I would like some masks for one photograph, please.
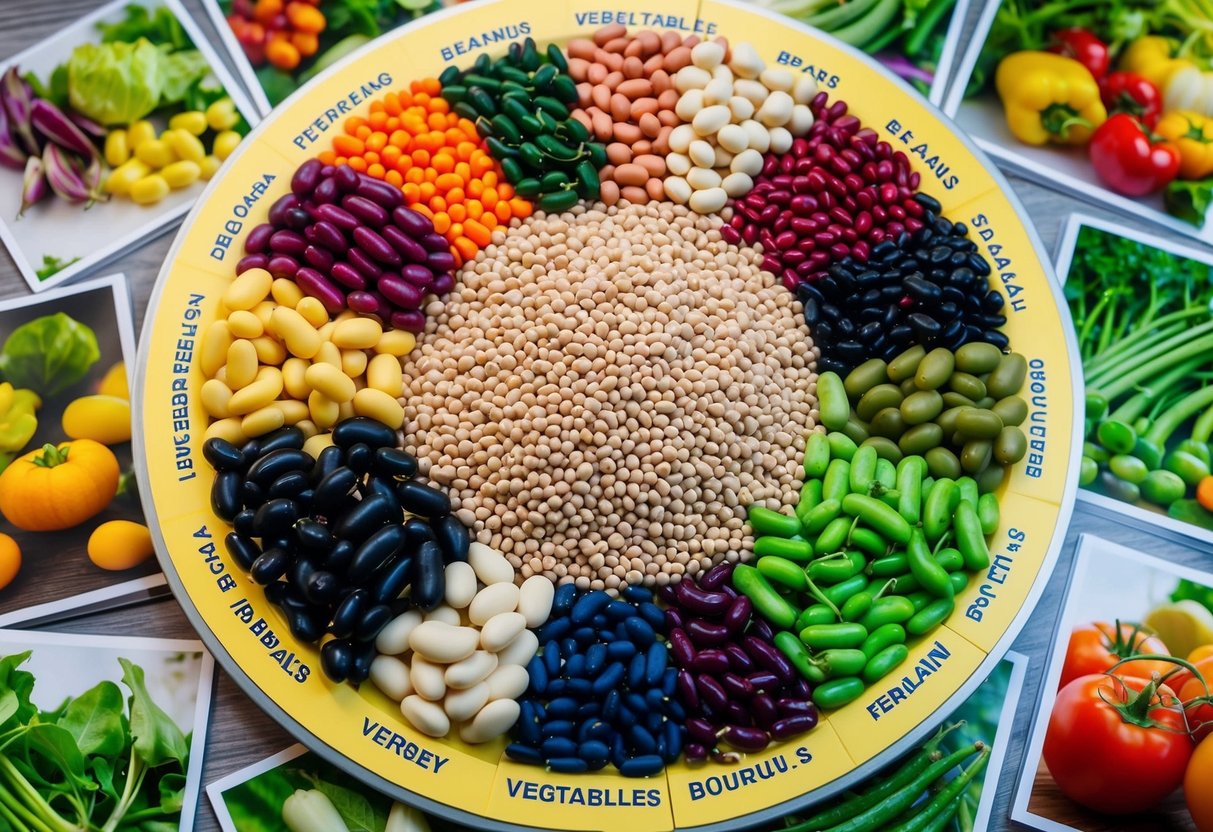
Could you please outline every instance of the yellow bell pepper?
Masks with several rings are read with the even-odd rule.
[[[1172,56],[1172,43],[1167,38],[1159,36],[1146,36],[1133,41],[1125,50],[1120,61],[1120,69],[1140,75],[1155,84],[1163,94],[1164,111],[1183,110],[1213,117],[1213,73],[1202,70],[1190,60]]]
[[[1107,117],[1097,82],[1088,70],[1078,61],[1057,54],[1035,51],[1023,51],[1009,55],[1000,62],[995,75],[995,85],[1004,107],[1009,129],[1017,139],[1029,145],[1042,146],[1049,142],[1081,146],[1088,142],[1092,133]]]
[[[1179,178],[1187,180],[1203,180],[1213,175],[1213,120],[1198,113],[1187,111],[1172,111],[1164,114],[1156,126],[1155,131],[1160,137],[1170,140],[1179,151],[1180,157]]]

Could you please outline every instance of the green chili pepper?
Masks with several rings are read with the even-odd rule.
[[[524,87],[528,87],[531,83],[531,76],[525,71],[516,66],[512,66],[507,63],[502,63],[497,68],[497,73],[504,81]]]
[[[980,495],[976,507],[980,526],[983,534],[988,536],[993,534],[997,531],[1000,521],[1000,510],[997,497],[992,493]]]
[[[568,64],[563,52],[558,45],[554,43],[550,43],[546,50],[547,60],[561,73],[566,73],[568,70]]]
[[[455,84],[450,85],[444,85],[442,92],[442,97],[452,104],[465,101],[468,91],[466,86]]]
[[[889,673],[909,657],[909,649],[903,644],[891,644],[868,659],[862,670],[862,677],[867,684],[874,684]]]
[[[533,140],[544,134],[545,129],[543,123],[535,116],[531,114],[527,114],[518,117],[517,123],[528,140]]]
[[[792,629],[797,632],[811,625],[836,623],[838,619],[834,612],[827,605],[818,603],[810,606],[800,613]]]
[[[860,574],[825,590],[823,595],[836,607],[843,605],[852,596],[866,589],[868,585],[868,581],[866,575]]]
[[[509,157],[500,159],[502,170],[507,180],[512,183],[518,182],[526,178],[521,166],[517,160]]]
[[[819,707],[825,710],[837,709],[853,701],[863,694],[865,687],[863,680],[857,677],[846,677],[831,680],[817,686],[813,693],[813,701]]]
[[[835,648],[821,651],[813,657],[813,663],[821,668],[827,679],[848,676],[856,676],[863,671],[868,660],[861,650],[854,648]]]
[[[976,511],[973,506],[967,503],[961,503],[956,509],[953,519],[953,525],[956,535],[957,547],[963,556],[966,569],[976,572],[988,569],[990,562],[989,552]]]
[[[863,572],[866,565],[866,560],[860,552],[850,551],[818,558],[811,563],[806,570],[809,579],[824,584],[837,584]]]
[[[542,88],[546,89],[554,80],[560,70],[555,66],[551,64],[545,64],[537,69],[532,78],[532,83],[538,88]]]
[[[520,155],[519,150],[508,146],[498,138],[490,137],[484,140],[490,154],[499,162],[505,159],[516,159]]]
[[[948,572],[955,572],[964,568],[964,564],[963,556],[955,547],[946,547],[939,550],[934,556],[936,562]]]
[[[800,523],[796,518],[771,510],[759,505],[755,504],[749,507],[747,511],[747,518],[755,536],[770,535],[788,538],[795,536],[801,531]]]
[[[855,527],[850,532],[848,545],[853,546],[869,556],[876,557],[883,557],[889,551],[889,546],[879,534],[872,530],[860,527]]]
[[[540,192],[540,181],[532,177],[528,177],[519,180],[514,183],[515,191],[519,196],[530,199],[536,197]]]
[[[887,623],[874,629],[864,641],[860,648],[865,654],[870,659],[891,645],[902,644],[906,641],[907,635],[903,626],[898,623]]]
[[[587,199],[593,198],[598,195],[601,184],[597,168],[589,159],[581,161],[574,170],[578,194]]]
[[[894,578],[907,572],[909,568],[907,555],[903,553],[896,553],[874,560],[869,564],[868,571],[871,575],[881,578]]]
[[[497,79],[486,74],[474,73],[469,73],[462,78],[463,84],[470,88],[477,87],[489,93],[494,93],[500,90],[501,86],[501,82]]]
[[[888,539],[901,544],[907,543],[910,536],[910,526],[900,514],[889,506],[871,497],[860,494],[847,494],[842,501],[842,507],[844,512],[859,519]]]
[[[933,601],[914,614],[905,624],[906,631],[912,635],[923,635],[932,630],[944,621],[954,610],[954,601],[952,597],[944,597]]]
[[[830,461],[830,446],[826,433],[816,432],[809,435],[806,441],[803,469],[806,480],[824,477]]]
[[[575,190],[570,189],[546,193],[539,197],[536,204],[539,209],[549,213],[557,213],[565,211],[572,207],[579,201],[579,197]]]
[[[813,545],[814,551],[820,556],[833,553],[839,551],[844,544],[852,523],[851,517],[839,516],[830,522],[818,536]]]
[[[907,546],[907,561],[911,573],[922,588],[936,596],[951,598],[953,594],[952,587],[947,570],[933,558],[922,530],[914,527],[911,532],[910,540]]]
[[[849,462],[853,457],[859,446],[845,434],[837,431],[826,434],[832,460],[841,459]]]
[[[870,610],[859,622],[870,632],[890,623],[901,624],[912,618],[915,613],[912,602],[905,596],[895,595],[889,595],[875,600]]]
[[[557,76],[552,82],[551,89],[553,96],[562,101],[570,104],[577,101],[578,96],[576,88],[576,84],[570,76],[561,74]]]
[[[541,58],[537,50],[535,41],[529,37],[524,40],[520,64],[522,68],[529,72],[535,71],[540,65]]]
[[[807,541],[768,535],[756,538],[753,547],[753,552],[760,562],[768,557],[776,557],[800,563],[807,563],[813,558],[813,550],[811,544]]]
[[[844,429],[850,417],[850,405],[842,378],[836,373],[829,371],[818,375],[817,393],[820,421],[829,431],[840,431]]]
[[[473,121],[485,114],[480,111],[467,101],[460,101],[452,104],[452,109],[458,116]]]
[[[466,102],[474,108],[477,113],[487,116],[492,116],[498,112],[497,105],[492,95],[482,87],[476,86],[469,86]]]
[[[532,117],[534,115],[524,102],[518,98],[512,97],[505,97],[502,102],[502,112],[521,125],[523,117]]]
[[[439,81],[443,88],[444,97],[447,89],[450,85],[454,84],[459,80],[461,72],[459,68],[455,66],[448,66],[439,76]]]
[[[539,95],[533,101],[533,105],[539,110],[545,112],[559,120],[563,120],[569,118],[569,111],[565,104],[558,100],[550,96],[544,95]]]
[[[863,618],[871,608],[873,601],[873,594],[865,590],[849,598],[843,605],[841,609],[841,616],[844,621],[855,622]],[[813,621],[804,623],[804,627],[811,623],[832,623],[827,621]],[[801,624],[799,618],[797,624]]]
[[[572,161],[581,158],[582,154],[580,150],[569,147],[560,141],[554,134],[543,134],[535,138],[536,145],[546,154],[559,161]]]
[[[570,183],[567,174],[562,171],[551,171],[540,178],[541,186],[541,190],[545,192],[557,190],[565,187]]]
[[[809,647],[815,649],[840,648],[858,648],[868,636],[868,630],[860,623],[850,622],[832,624],[810,625],[799,632],[800,639]]]
[[[808,590],[808,577],[804,569],[792,561],[776,556],[765,556],[756,561],[756,569],[768,580],[785,586],[795,591],[802,592]]]
[[[776,626],[783,629],[788,629],[796,622],[797,611],[777,592],[757,569],[746,564],[739,564],[735,569],[732,577],[733,587],[748,597],[756,610]]]
[[[875,480],[876,465],[878,457],[874,448],[866,445],[858,448],[850,463],[849,476],[849,488],[852,493],[868,495]]]
[[[923,508],[922,527],[928,541],[936,541],[947,531],[951,517],[960,498],[954,480],[943,478],[935,481],[926,497]]]
[[[581,122],[574,118],[570,118],[563,121],[558,131],[569,141],[578,143],[587,141],[589,138],[589,133],[587,129]]]
[[[810,654],[803,644],[791,632],[783,631],[776,634],[773,640],[774,646],[781,651],[796,670],[807,680],[815,684],[823,683],[826,678],[824,672],[813,662]]]

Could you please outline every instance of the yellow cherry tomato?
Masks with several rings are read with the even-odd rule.
[[[18,544],[11,536],[0,533],[0,590],[10,584],[19,572],[22,562],[21,552]]]
[[[91,395],[81,397],[70,402],[63,412],[62,425],[64,433],[72,439],[90,439],[107,446],[131,441],[131,407],[128,399],[105,395]]]
[[[99,525],[88,538],[87,550],[90,561],[99,568],[111,571],[120,571],[132,568],[144,562],[155,553],[149,528],[141,524],[125,520],[113,520]]]

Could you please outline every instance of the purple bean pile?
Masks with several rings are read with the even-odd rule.
[[[400,189],[344,166],[333,167],[311,159],[298,168],[291,179],[291,192],[278,199],[269,210],[268,222],[255,227],[248,236],[237,273],[253,268],[266,268],[274,278],[292,279],[305,294],[319,299],[331,316],[347,308],[361,314],[374,316],[386,325],[416,333],[424,330],[425,318],[422,308],[427,295],[444,296],[454,287],[455,258],[444,236],[435,232],[431,219],[405,206]]]
[[[705,572],[698,581],[688,579],[662,588],[658,594],[669,607],[665,610],[671,661],[678,669],[677,692],[687,714],[687,742],[683,752],[687,760],[735,761],[736,754],[720,747],[721,742],[742,753],[763,750],[772,740],[782,740],[814,728],[819,720],[810,687],[773,643],[774,633],[765,621],[752,615],[752,605],[748,597],[739,594],[729,585],[734,563],[724,562]]]

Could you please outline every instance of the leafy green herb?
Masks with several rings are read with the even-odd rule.
[[[115,24],[99,23],[97,28],[101,31],[103,43],[118,42],[132,43],[143,37],[156,45],[168,45],[173,50],[190,49],[195,46],[176,17],[167,6],[159,6],[153,11],[142,5],[131,4],[125,7],[125,19]]]
[[[31,655],[29,651],[0,659],[0,829],[45,832],[167,832],[178,829],[188,763],[188,745],[182,732],[147,695],[141,668],[121,658],[122,681],[132,695],[125,700],[117,684],[105,680],[54,711],[40,711],[30,702],[35,680],[31,673],[18,669]]]
[[[1213,179],[1195,181],[1173,180],[1164,191],[1164,203],[1168,213],[1199,228],[1204,226],[1209,209],[1213,203]]]
[[[381,807],[374,806],[364,793],[305,773],[304,777],[310,781],[315,789],[321,792],[327,797],[336,809],[350,832],[381,832],[386,828],[387,814]]]
[[[95,333],[89,327],[61,312],[29,321],[13,330],[0,349],[0,376],[19,388],[30,388],[44,396],[51,396],[70,387],[85,377],[88,371],[100,358],[100,351]]]
[[[79,256],[68,259],[64,258],[60,258],[50,255],[43,255],[43,265],[34,272],[40,280],[45,280],[62,270],[82,259]]]
[[[68,105],[68,74],[66,64],[59,64],[52,71],[44,85],[34,72],[27,72],[24,77],[38,97],[48,100],[55,104],[62,109]]]

